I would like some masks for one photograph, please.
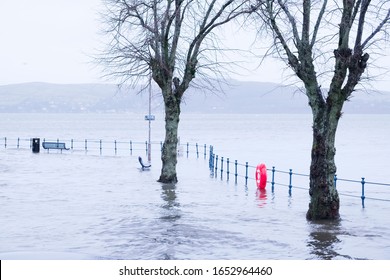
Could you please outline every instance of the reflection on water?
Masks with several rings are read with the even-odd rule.
[[[310,222],[310,230],[309,235],[308,246],[310,250],[312,255],[316,258],[321,260],[344,259],[351,259],[351,257],[349,256],[339,254],[340,245],[342,245],[342,241],[340,240],[339,235],[344,234],[342,230],[341,224],[341,220],[334,221],[322,221]]]
[[[256,198],[258,202],[258,206],[260,207],[264,207],[266,205],[267,201],[267,193],[266,189],[260,189],[258,188],[256,192]]]
[[[161,205],[162,212],[160,217],[161,223],[159,223],[161,236],[157,238],[158,245],[157,246],[161,248],[160,253],[160,259],[168,260],[175,259],[177,242],[178,242],[178,236],[177,221],[181,218],[181,214],[180,203],[177,201],[176,186],[172,184],[163,184],[161,188],[162,190],[161,197],[163,201]]]
[[[176,190],[176,186],[172,184],[166,184],[162,185],[162,192],[161,196],[164,202],[161,207],[162,207],[163,211],[161,218],[162,219],[167,220],[171,222],[175,222],[176,220],[180,219],[181,215],[180,210],[180,204],[177,200]]]

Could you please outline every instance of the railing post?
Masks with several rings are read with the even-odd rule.
[[[102,155],[102,140],[100,138],[100,155]]]
[[[57,148],[59,144],[59,139],[57,137]],[[62,154],[62,150],[61,148],[61,152]]]
[[[211,170],[213,166],[212,161],[213,161],[213,157],[211,148],[210,147],[209,156],[209,169]]]
[[[71,139],[71,149],[72,151],[74,147],[73,142],[75,140]]]
[[[85,139],[85,152],[87,152],[87,139]]]
[[[227,158],[227,181],[229,181],[229,158]]]
[[[365,201],[365,192],[364,188],[365,184],[365,179],[363,176],[361,181],[362,187],[362,193],[361,197],[362,203],[362,208],[365,208],[364,199]]]
[[[4,138],[4,144],[5,142],[4,146],[5,144],[5,148],[7,148],[7,137]]]
[[[214,165],[215,155],[212,153],[210,156],[210,170],[212,175],[214,175]]]
[[[220,169],[221,173],[221,181],[223,177],[223,162],[224,158],[222,156],[221,158],[221,171]]]
[[[216,155],[215,158],[215,176],[217,176],[218,161],[218,155]]]
[[[246,186],[247,186],[248,176],[248,162],[247,161],[245,166],[246,168],[245,185]]]
[[[210,145],[209,156],[209,167],[212,174],[213,174],[214,170],[214,162],[215,156],[213,152],[213,147],[214,146]]]
[[[199,158],[198,145],[198,143],[196,143],[196,150],[197,158]]]
[[[188,159],[189,151],[189,143],[187,141],[187,149],[186,154],[187,152],[187,157]]]
[[[272,194],[274,192],[274,188],[275,182],[274,178],[275,174],[275,168],[273,165],[272,170],[272,178],[271,185],[272,189],[271,187],[272,191]]]
[[[20,139],[18,136],[17,143],[17,149],[19,149],[19,145]]]
[[[132,155],[133,148],[132,147],[132,142],[130,139],[130,155]]]
[[[209,152],[209,168],[212,169],[213,169],[213,159],[214,161],[213,154],[213,147],[214,146],[210,145]]]
[[[293,175],[292,170],[291,168],[289,171],[289,193],[290,197],[292,193],[292,173]]]
[[[237,172],[237,168],[238,164],[237,160],[235,160],[235,184],[237,184],[237,176],[238,176]]]
[[[115,155],[117,155],[117,142],[115,139],[114,142]]]
[[[204,144],[204,159],[206,159],[206,144]]]
[[[149,142],[145,141],[145,146],[146,156],[148,153],[148,143]]]

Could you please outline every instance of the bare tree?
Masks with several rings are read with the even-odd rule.
[[[209,50],[216,51],[216,29],[243,14],[253,10],[247,1],[225,0],[105,0],[106,6],[105,20],[110,26],[107,33],[113,35],[104,59],[105,64],[110,70],[112,75],[135,84],[151,76],[161,90],[165,106],[165,129],[166,133],[162,151],[162,168],[159,182],[172,183],[177,182],[176,166],[177,158],[178,129],[182,98],[197,73],[201,72],[202,68],[217,70],[218,63],[212,61],[212,57],[207,55]]]
[[[307,214],[307,219],[311,220],[324,219],[339,219],[339,196],[335,187],[334,178],[336,173],[335,156],[335,137],[344,102],[350,98],[356,87],[362,80],[369,58],[368,51],[374,52],[387,36],[387,30],[390,19],[390,1],[350,0],[337,1],[299,0],[258,0],[253,2],[259,5],[256,15],[271,33],[274,40],[273,52],[283,59],[303,83],[313,115],[313,142],[311,154],[310,179],[310,188],[309,192],[311,200]],[[321,88],[322,83],[327,83],[328,89]]]

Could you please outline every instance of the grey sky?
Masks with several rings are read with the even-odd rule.
[[[0,85],[15,83],[30,82],[75,83],[107,82],[100,78],[102,74],[98,67],[92,63],[91,57],[98,52],[102,38],[99,34],[100,23],[97,12],[101,6],[101,0],[0,0],[0,33],[1,37],[0,56]],[[241,80],[266,81],[280,83],[284,82],[291,74],[290,70],[285,70],[285,64],[271,59],[267,59],[261,67],[255,70],[257,62],[246,66],[251,71],[238,70],[242,75],[232,75],[232,77]],[[243,32],[238,32],[230,36],[234,39],[232,43],[233,47],[248,48],[252,42],[252,37],[242,35]],[[379,89],[390,89],[390,81],[377,81],[374,85]],[[380,60],[382,68],[390,65],[388,57]],[[388,80],[385,75],[381,80]],[[389,47],[385,53],[389,55]],[[373,73],[376,69],[370,69]]]
[[[0,31],[2,42],[0,49],[0,84],[36,81],[66,83],[98,82],[100,74],[94,67],[89,56],[94,53],[98,43],[98,17],[96,13],[100,0],[18,0],[1,0],[0,5]]]

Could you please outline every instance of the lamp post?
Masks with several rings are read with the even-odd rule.
[[[151,160],[151,82],[150,80],[149,89],[149,110],[148,114],[149,118],[148,123],[149,123],[148,138],[148,161],[150,164]]]
[[[149,115],[145,116],[145,120],[149,121],[148,122],[148,163],[151,163],[151,121],[156,119],[154,115],[151,115],[151,78],[150,76],[149,83],[149,107],[148,114]]]

